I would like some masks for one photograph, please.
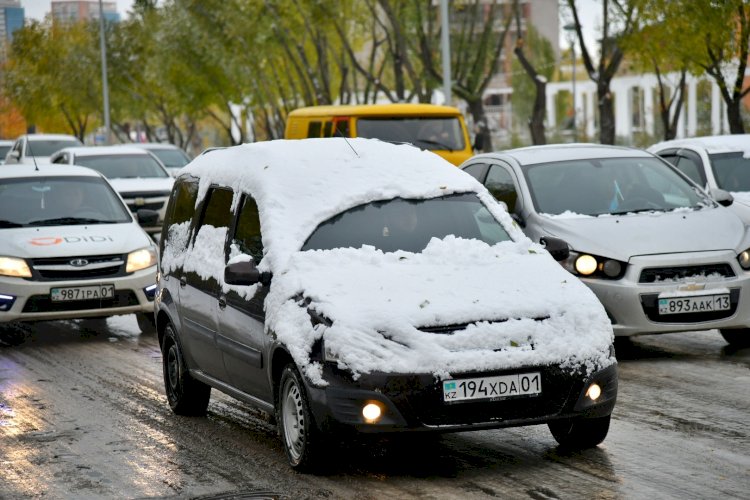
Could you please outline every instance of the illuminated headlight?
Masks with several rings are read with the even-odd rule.
[[[738,260],[741,267],[746,270],[750,270],[750,249],[744,251],[738,255]]]
[[[569,272],[582,276],[589,277],[603,277],[613,279],[617,279],[622,276],[625,266],[622,262],[612,259],[605,258],[587,254],[583,254],[575,252],[570,252],[569,258],[561,263]]]
[[[584,254],[578,257],[575,261],[575,268],[578,273],[587,276],[593,274],[597,270],[598,264],[596,258],[590,255]]]
[[[32,276],[30,269],[24,260],[22,259],[10,257],[0,257],[0,275],[13,277],[28,278]]]
[[[128,254],[126,269],[128,273],[144,269],[156,265],[156,252],[151,248],[144,248],[132,252]]]
[[[367,423],[373,423],[377,421],[381,417],[382,413],[381,407],[377,404],[370,402],[365,405],[362,410],[362,414],[364,418]]]
[[[596,401],[601,395],[602,391],[600,386],[598,384],[594,383],[589,386],[589,387],[586,393],[586,397],[587,395],[592,401]]]

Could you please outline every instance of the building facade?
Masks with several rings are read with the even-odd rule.
[[[98,20],[100,16],[99,2],[95,0],[52,0],[51,5],[51,12],[54,19],[61,21],[66,21],[73,22],[81,20]],[[102,9],[105,20],[115,22],[120,22],[120,16],[117,10],[116,2],[102,2]]]
[[[25,14],[24,13],[24,8],[20,6],[20,1],[16,0],[0,0],[0,40],[3,42],[9,42],[12,38],[13,32],[23,27]]]

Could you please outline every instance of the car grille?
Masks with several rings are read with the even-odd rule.
[[[734,315],[738,306],[740,293],[739,289],[730,289],[730,309],[721,311],[660,315],[658,311],[658,300],[659,294],[647,294],[641,295],[641,300],[643,311],[650,320],[657,323],[698,323],[723,319]]]
[[[80,301],[52,302],[49,295],[39,295],[31,296],[27,301],[23,309],[23,313],[54,312],[59,312],[83,310],[90,310],[134,306],[139,304],[137,297],[133,291],[129,290],[115,291],[114,297],[105,299],[86,300]]]
[[[531,372],[540,371],[542,378],[542,393],[534,396],[522,396],[493,401],[471,401],[446,404],[443,400],[442,385],[438,383],[423,392],[416,394],[400,404],[408,406],[408,412],[425,425],[435,426],[446,425],[460,425],[518,420],[558,415],[572,394],[575,398],[583,388],[584,378],[581,374],[574,376],[556,367],[546,367],[542,368],[525,368],[521,370],[494,373],[462,374],[455,379],[471,378],[477,376],[503,375],[508,373]]]
[[[161,210],[164,205],[165,201],[155,202],[148,202],[141,204],[136,204],[134,201],[126,200],[126,203],[131,212],[135,213],[138,209],[146,209],[158,211]]]
[[[701,278],[712,275],[719,275],[723,277],[734,277],[735,274],[730,265],[726,263],[720,264],[713,264],[690,266],[655,268],[647,268],[642,270],[639,279],[639,283],[654,283],[659,281],[682,280],[690,278]]]
[[[104,277],[115,277],[125,275],[125,264],[128,256],[121,254],[109,255],[47,258],[30,259],[32,271],[32,281],[83,280]],[[87,261],[86,265],[78,266],[70,264],[76,261]]]

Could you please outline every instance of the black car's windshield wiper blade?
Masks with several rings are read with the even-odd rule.
[[[25,225],[23,224],[22,224],[6,220],[0,220],[0,228],[15,228],[22,227]]]
[[[37,220],[30,222],[29,225],[69,225],[96,224],[113,223],[113,221],[89,218],[69,217],[59,217],[61,218],[56,218]]]

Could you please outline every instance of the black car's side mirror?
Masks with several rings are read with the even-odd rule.
[[[225,284],[245,286],[250,286],[259,283],[265,286],[269,285],[271,281],[271,273],[264,272],[260,272],[252,261],[243,261],[230,264],[225,267],[224,276]]]
[[[721,205],[727,207],[733,204],[734,199],[732,195],[728,192],[722,189],[712,189],[711,194],[715,201]]]
[[[138,222],[141,226],[147,227],[151,227],[157,225],[159,214],[157,211],[149,209],[140,209],[136,211],[136,218]]]
[[[540,242],[556,261],[561,261],[567,259],[570,253],[569,245],[562,239],[551,237],[540,237]]]

